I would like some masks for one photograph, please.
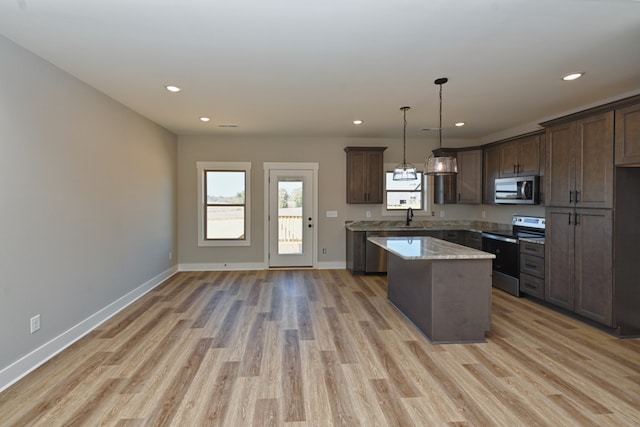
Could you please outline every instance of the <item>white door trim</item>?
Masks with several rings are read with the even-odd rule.
[[[314,219],[313,236],[313,261],[312,268],[316,268],[317,264],[318,226],[319,222],[318,211],[318,177],[319,163],[315,162],[266,162],[263,163],[264,175],[264,198],[263,211],[264,223],[263,227],[264,231],[264,240],[263,261],[265,266],[269,269],[269,223],[268,219],[269,215],[269,178],[270,170],[274,169],[283,170],[313,170],[313,205],[312,214]]]

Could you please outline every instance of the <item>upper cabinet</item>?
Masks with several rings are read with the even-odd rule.
[[[615,166],[640,166],[640,103],[615,110]]]
[[[495,184],[494,186],[495,179],[500,178],[501,162],[500,164],[501,156],[501,145],[493,145],[483,150],[484,163],[483,166],[483,204],[495,204]]]
[[[452,203],[465,204],[480,204],[482,201],[482,149],[463,149],[455,153],[449,152],[444,152],[441,154],[454,155],[457,160],[458,173],[453,175],[439,175],[434,176],[434,204],[448,204]]]
[[[457,185],[457,203],[464,204],[480,204],[482,201],[482,165],[483,157],[482,150],[478,149],[477,150],[459,151],[457,155],[458,174],[456,179]]]
[[[544,131],[538,131],[524,135],[512,138],[494,143],[485,147],[483,151],[483,166],[482,177],[484,185],[482,196],[482,204],[495,204],[495,190],[494,183],[496,178],[502,178],[518,176],[539,175],[544,175],[544,162],[540,159],[544,159],[545,145]],[[542,192],[540,202],[543,203]]]
[[[524,136],[508,142],[501,144],[500,175],[502,177],[522,176],[531,175],[540,175],[540,150],[542,133],[532,135]]]
[[[384,162],[383,153],[386,147],[346,147],[345,151],[347,154],[347,170],[346,177],[347,203],[356,204],[383,204],[383,194]]]
[[[546,151],[546,205],[551,206],[598,208],[611,208],[613,204],[613,173],[614,113],[610,111],[577,120],[550,126],[547,130]]]

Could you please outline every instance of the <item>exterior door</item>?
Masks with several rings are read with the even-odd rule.
[[[269,169],[269,207],[268,217],[269,267],[312,267],[314,262],[314,228],[315,224],[314,211],[315,196],[314,191],[314,171],[310,169]]]

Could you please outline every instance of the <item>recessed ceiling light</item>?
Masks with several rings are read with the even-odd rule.
[[[169,85],[165,86],[166,90],[176,93],[181,91],[181,88],[177,86],[173,85]]]
[[[362,124],[364,122],[361,120],[355,120],[354,119],[353,124],[358,125]]]
[[[209,122],[210,120],[210,118],[208,117],[203,117],[205,116],[199,118],[199,120],[203,122]]]
[[[575,80],[581,77],[586,73],[582,72],[578,72],[576,73],[571,73],[566,75],[562,77],[562,80],[566,81],[570,81]]]
[[[467,123],[463,122],[459,122],[455,123],[456,128],[457,127],[461,127],[465,125]]]

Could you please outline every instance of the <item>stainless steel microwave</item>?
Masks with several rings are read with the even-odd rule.
[[[539,204],[539,176],[525,176],[495,179],[495,204]]]

